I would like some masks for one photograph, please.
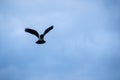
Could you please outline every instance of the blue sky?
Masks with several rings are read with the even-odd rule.
[[[120,14],[120,0],[1,0],[0,3],[0,80],[120,80],[120,49],[119,51],[120,43]],[[48,41],[44,44],[40,45],[35,44],[37,39],[36,37],[24,32],[24,29],[27,27],[35,29],[41,34],[45,29],[54,24],[54,29],[50,33],[46,35],[45,40]]]

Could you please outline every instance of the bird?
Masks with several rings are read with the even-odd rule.
[[[28,28],[25,28],[25,32],[27,32],[36,36],[38,39],[36,42],[36,44],[43,44],[47,41],[44,40],[44,36],[51,30],[53,29],[53,25],[51,26],[46,29],[45,30],[43,33],[44,34],[39,34],[36,30]]]

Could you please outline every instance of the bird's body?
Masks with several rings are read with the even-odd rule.
[[[44,33],[40,35],[39,34],[36,30],[28,28],[24,29],[26,30],[24,31],[32,34],[39,38],[39,40],[35,42],[38,44],[42,44],[46,42],[44,39],[44,37],[49,31],[53,29],[53,26],[52,26],[48,28],[44,31]]]

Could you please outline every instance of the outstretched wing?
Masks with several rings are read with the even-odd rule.
[[[30,33],[34,35],[39,38],[39,34],[36,30],[28,28],[26,28],[25,31],[26,32]]]
[[[53,29],[53,26],[51,26],[45,30],[43,34],[44,35],[46,35],[49,31]]]

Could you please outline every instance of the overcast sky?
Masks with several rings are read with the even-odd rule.
[[[120,80],[120,0],[0,0],[0,80]],[[51,25],[54,25],[54,29],[45,36],[46,43],[41,45],[36,44],[37,39],[38,38],[30,34],[24,32],[24,28],[31,28],[36,29],[39,33],[43,33],[43,31]]]

